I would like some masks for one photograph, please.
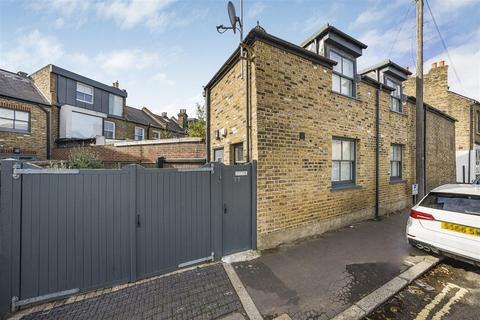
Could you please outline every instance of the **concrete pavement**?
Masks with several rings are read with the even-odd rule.
[[[317,238],[278,248],[264,253],[260,258],[246,262],[234,263],[234,268],[260,312],[267,320],[282,314],[287,314],[293,319],[329,319],[340,313],[358,301],[412,266],[412,263],[405,263],[408,259],[418,262],[426,255],[406,243],[404,233],[408,212],[404,212],[383,218],[380,222],[368,221],[334,232],[327,233]]]

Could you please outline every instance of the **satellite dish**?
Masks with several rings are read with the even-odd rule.
[[[228,13],[233,31],[235,34],[236,32],[236,28],[237,18],[235,8],[233,3],[231,2],[233,1],[229,1],[228,3],[227,10],[228,8]]]

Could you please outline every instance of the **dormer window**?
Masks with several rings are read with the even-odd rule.
[[[354,91],[355,61],[347,56],[333,50],[329,50],[329,58],[337,62],[337,65],[333,66],[332,85],[332,91],[345,95],[353,97],[354,95]]]
[[[77,101],[84,102],[84,103],[93,104],[94,95],[94,91],[93,87],[84,84],[77,81],[76,96]]]
[[[123,112],[123,98],[119,96],[113,94],[109,94],[109,114],[117,116],[122,116]]]
[[[401,112],[402,112],[402,105],[401,101],[402,95],[402,87],[400,83],[391,79],[387,77],[386,80],[386,85],[395,89],[395,90],[391,92],[390,103],[390,107],[392,111]]]

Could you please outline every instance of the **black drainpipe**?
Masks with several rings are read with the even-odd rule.
[[[248,57],[249,53],[248,50],[244,50],[246,57],[245,61],[246,65],[245,84],[245,93],[246,97],[245,101],[246,105],[246,162],[250,162],[250,142],[249,111],[249,61]],[[240,58],[243,59],[243,57]]]
[[[470,133],[469,144],[468,163],[468,182],[466,183],[470,183],[471,181],[471,152],[473,148],[473,141],[472,137],[474,136],[473,131],[473,126],[474,112],[473,105],[471,105],[470,108]]]
[[[206,142],[206,155],[207,163],[210,162],[210,157],[211,159],[210,152],[210,92],[209,88],[205,87],[204,88],[205,105],[206,111]]]
[[[376,90],[375,118],[375,136],[376,134],[375,143],[375,215],[374,220],[380,220],[379,209],[379,157],[380,149],[379,151],[380,145],[380,93],[382,89],[382,85],[381,82]]]
[[[46,123],[47,135],[47,139],[46,154],[47,160],[50,160],[51,158],[51,123],[50,119],[51,119],[50,111],[46,109],[46,108],[39,104],[38,106],[40,107],[43,112],[45,112],[46,116]]]

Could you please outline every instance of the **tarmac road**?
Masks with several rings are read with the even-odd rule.
[[[398,320],[480,320],[480,268],[469,264],[449,259],[445,259],[441,263],[404,289],[364,319],[373,320],[387,319]]]

